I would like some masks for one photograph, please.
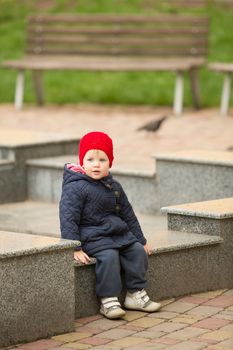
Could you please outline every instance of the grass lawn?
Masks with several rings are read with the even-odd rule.
[[[123,72],[116,73],[70,72],[55,71],[51,72],[44,72],[45,98],[48,103],[62,104],[69,103],[89,103],[147,105],[171,105],[173,100],[174,74],[165,72],[159,73],[149,72],[145,73]],[[152,0],[48,0],[20,0],[0,0],[0,62],[9,58],[17,58],[23,56],[26,30],[26,19],[29,14],[41,12],[59,13],[101,13],[105,12],[112,13],[153,13],[164,12],[168,13],[181,11]],[[208,15],[210,19],[209,52],[208,58],[209,62],[216,61],[233,61],[233,8],[226,8],[209,3],[204,9],[182,10],[182,12],[192,12]],[[203,69],[200,76],[202,102],[204,106],[219,106],[223,76],[220,74]],[[15,71],[0,69],[0,103],[13,102],[16,75]],[[26,72],[26,79],[25,102],[34,102],[35,98],[31,81],[30,72]],[[185,83],[185,95],[184,102],[186,106],[192,105],[188,78]],[[231,95],[231,104],[233,100]]]

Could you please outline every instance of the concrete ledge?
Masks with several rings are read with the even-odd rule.
[[[148,285],[149,295],[155,299],[161,299],[207,290],[209,289],[208,275],[211,265],[208,265],[208,253],[213,247],[221,245],[224,241],[219,237],[213,237],[207,235],[189,234],[165,230],[161,230],[155,232],[148,237],[148,242],[150,246],[154,248],[152,254],[149,258]],[[92,259],[91,264],[85,265],[76,262],[74,263],[75,271],[75,314],[76,318],[94,314],[98,312],[99,307],[99,303],[95,293],[95,259]],[[120,299],[124,299],[125,290],[124,287]],[[165,273],[164,265],[169,269]]]
[[[233,276],[233,225],[233,198],[226,198],[217,200],[186,204],[163,208],[163,211],[167,212],[168,228],[172,230],[179,230],[187,233],[187,235],[194,232],[201,235],[205,234],[216,237],[217,236],[223,240],[223,244],[213,247],[208,254],[209,265],[212,269],[210,269],[210,277],[211,275],[210,284],[211,288],[232,288],[233,284],[232,274]]]
[[[1,282],[0,295],[0,308],[1,312],[0,323],[1,334],[0,341],[0,347],[8,346],[22,342],[28,342],[58,334],[69,332],[73,330],[74,324],[74,281],[73,258],[73,246],[78,242],[62,241],[59,239],[6,232],[0,231],[0,278]]]
[[[197,150],[188,150],[184,151],[181,151],[165,153],[154,156],[156,160],[163,160],[179,162],[187,162],[197,164],[197,163],[201,164],[220,165],[228,166],[232,167],[233,165],[233,153],[231,152],[219,151]]]
[[[69,155],[63,155],[63,156],[43,158],[41,159],[31,159],[26,162],[28,169],[28,195],[31,200],[41,200],[49,202],[56,202],[60,199],[61,193],[61,187],[64,164],[69,162],[73,163],[77,163],[77,156]],[[144,171],[143,172],[128,170],[123,170],[120,168],[114,167],[111,172],[116,180],[120,181],[127,195],[135,210],[145,213],[154,213],[159,211],[157,182],[155,173]]]
[[[216,200],[207,201],[183,204],[174,206],[170,206],[161,208],[161,212],[163,213],[176,214],[190,216],[196,216],[200,217],[209,218],[220,219],[233,218],[233,197],[227,198]]]
[[[27,195],[27,178],[25,164],[26,160],[33,157],[39,158],[49,156],[56,156],[62,154],[68,154],[72,153],[76,155],[78,147],[79,139],[60,134],[55,135],[47,133],[43,133],[21,130],[0,130],[0,158],[4,160],[15,162],[15,166],[7,170],[12,172],[5,177],[1,171],[0,174],[0,182],[4,182],[4,178],[11,179],[12,185],[11,195],[7,190],[0,191],[0,203],[5,203],[15,201],[21,201],[26,199]],[[11,197],[14,193],[14,198]]]
[[[80,244],[81,243],[77,242],[61,239],[49,237],[41,236],[30,235],[22,233],[17,234],[13,232],[0,231],[0,259],[8,258],[17,257],[42,253],[48,252],[65,249],[70,249]]]
[[[195,151],[173,152],[156,156],[156,162],[157,176],[159,187],[160,207],[166,206],[201,201],[223,198],[233,196],[233,152],[201,151]]]

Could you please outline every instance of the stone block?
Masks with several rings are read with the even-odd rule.
[[[28,194],[30,199],[37,200],[42,200],[54,202],[59,201],[61,194],[61,189],[64,164],[71,162],[77,162],[77,156],[68,155],[66,156],[51,157],[39,159],[31,159],[27,161],[28,177]],[[155,174],[123,171],[118,170],[115,168],[112,172],[114,178],[120,182],[124,189],[132,205],[136,211],[140,211],[142,213],[153,213],[158,212],[159,208],[157,184]]]
[[[213,237],[218,237],[222,239],[222,243],[213,247],[208,252],[208,273],[207,277],[209,290],[215,289],[232,288],[233,284],[233,220],[233,198],[225,198],[223,199],[178,205],[162,208],[162,211],[167,213],[168,217],[168,228],[174,230],[178,230],[186,232],[189,234],[194,232],[202,235],[204,234]]]
[[[73,259],[73,250],[74,242],[53,238],[8,232],[0,231],[0,278],[1,282],[0,297],[0,326],[1,332],[0,343],[0,347],[4,347],[23,342],[28,342],[42,338],[46,338],[53,335],[72,331],[74,326],[74,282]]]
[[[156,165],[159,188],[160,203],[161,207],[169,205],[214,199],[229,197],[233,196],[233,156],[230,152],[197,151],[173,152],[156,156]]]

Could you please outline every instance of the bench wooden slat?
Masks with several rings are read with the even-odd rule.
[[[185,71],[192,67],[198,67],[204,63],[203,58],[198,58],[192,59],[188,58],[184,60],[182,59],[164,59],[136,58],[133,61],[131,57],[115,57],[97,56],[93,57],[89,56],[61,56],[57,58],[53,56],[29,56],[20,60],[10,61],[6,62],[8,67],[20,69],[45,70],[53,70],[60,69],[73,70],[77,69],[81,70],[106,71],[129,71],[127,70],[136,71],[178,71],[176,70]]]
[[[168,22],[173,25],[181,23],[185,24],[198,24],[202,23],[204,24],[208,22],[207,18],[203,16],[181,15],[150,15],[115,15],[107,14],[99,15],[101,14],[81,15],[62,14],[60,15],[32,16],[28,18],[28,23],[38,23],[50,25],[54,25],[54,23],[60,23],[69,24],[74,23],[76,26],[80,23],[86,23],[90,24],[94,23],[109,24],[123,24],[130,25],[135,23],[144,25],[150,23],[161,24],[165,26]]]
[[[71,44],[87,44],[97,46],[101,45],[108,46],[115,46],[121,45],[122,47],[127,46],[133,46],[146,47],[152,45],[177,47],[181,46],[187,47],[191,47],[194,45],[206,46],[207,40],[204,38],[198,36],[189,38],[168,36],[164,38],[154,37],[150,39],[143,37],[130,37],[126,36],[122,37],[104,37],[80,36],[72,36],[60,35],[59,37],[50,35],[46,36],[42,36],[39,38],[29,38],[28,41],[29,46],[34,45],[35,40],[38,45],[53,45],[68,46]]]
[[[133,27],[125,28],[115,28],[91,27],[49,27],[43,26],[43,28],[39,26],[32,27],[28,27],[28,36],[42,36],[48,34],[67,34],[71,35],[82,34],[90,34],[93,36],[100,36],[98,35],[106,36],[115,35],[113,36],[133,35],[138,34],[142,36],[155,35],[168,35],[183,35],[187,36],[194,35],[207,35],[208,31],[207,26],[183,26],[185,25],[174,28],[173,26],[159,27],[145,27],[137,28]]]
[[[205,56],[207,45],[208,19],[201,16],[163,15],[159,16],[131,15],[111,15],[74,15],[70,16],[64,15],[31,17],[29,21],[28,39],[26,52],[30,54],[41,55],[46,55],[50,54],[61,55],[65,54],[70,55],[118,55],[160,56],[175,56],[179,57],[188,56]]]
[[[181,56],[202,56],[206,54],[206,48],[198,48],[190,47],[192,48],[178,47],[157,47],[153,48],[149,47],[136,47],[138,48],[130,47],[123,48],[113,47],[109,47],[108,49],[105,47],[94,47],[93,45],[88,47],[84,47],[70,48],[70,46],[66,47],[62,47],[40,46],[30,48],[26,51],[30,54],[34,53],[39,54],[52,55],[50,54],[63,55],[65,54],[70,55],[120,55],[132,56],[136,55],[143,56],[174,56],[172,57]]]

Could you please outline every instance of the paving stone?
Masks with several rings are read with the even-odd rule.
[[[169,322],[165,322],[148,329],[151,331],[159,331],[167,333],[170,333],[180,329],[182,329],[186,327],[186,325],[181,323]]]
[[[56,347],[48,350],[74,350],[74,348],[68,347],[67,344],[64,345],[60,347]],[[90,349],[91,346],[86,346],[88,347],[81,347],[75,349]],[[84,344],[80,344],[80,346],[85,346]]]
[[[18,347],[18,349],[27,350],[45,350],[50,349],[57,346],[62,345],[63,343],[62,341],[58,341],[51,339],[43,339],[45,340],[40,340],[33,342],[29,342],[31,343],[24,344]]]
[[[137,336],[140,337],[144,337],[150,339],[158,338],[164,335],[165,335],[165,333],[161,331],[155,331],[151,329],[147,329],[146,331],[137,332]]]
[[[209,318],[205,319],[193,324],[192,326],[195,327],[203,328],[213,330],[215,330],[224,326],[230,323],[230,321],[226,320],[217,319],[213,318]]]
[[[233,296],[227,295],[222,295],[206,302],[202,305],[206,305],[224,308],[233,305]]]
[[[193,304],[201,304],[205,302],[206,302],[206,298],[205,297],[195,296],[188,296],[184,297],[180,299],[179,300],[179,301]]]
[[[94,337],[90,337],[82,340],[81,342],[84,344],[87,344],[95,346],[96,344],[96,346],[100,345],[104,345],[110,342],[110,340],[108,339],[103,338],[95,336]]]
[[[126,314],[123,318],[123,319],[127,321],[131,321],[145,316],[146,314],[147,316],[147,313],[138,311],[128,311],[127,309]]]
[[[182,314],[180,315],[178,316],[180,317],[175,317],[175,318],[170,320],[170,322],[175,322],[179,323],[192,324],[196,323],[198,321],[203,318],[203,317],[192,315]]]
[[[103,319],[103,316],[99,314],[91,316],[90,316],[77,319],[75,322],[75,323],[77,322],[82,324],[86,324],[99,319]]]
[[[112,339],[110,340],[120,339],[131,335],[135,333],[137,331],[133,330],[130,330],[122,329],[118,327],[119,328],[116,328],[103,332],[99,335],[101,338]]]
[[[226,350],[230,349],[232,350],[233,348],[233,335],[232,338],[225,340],[219,343],[218,342],[218,346],[224,350],[226,349]]]
[[[135,331],[139,332],[144,330],[145,329],[144,327],[136,326],[130,324],[126,324],[126,325],[118,327],[119,328],[121,328]]]
[[[224,291],[224,295],[229,295],[233,296],[233,289],[229,289],[231,290],[227,290],[225,293]]]
[[[187,314],[194,315],[201,315],[206,317],[214,315],[222,311],[221,308],[214,307],[212,306],[205,306],[201,305],[196,307],[191,310],[187,311]]]
[[[227,312],[228,310],[233,312],[233,305],[230,306],[226,308]]]
[[[82,339],[82,333],[76,332],[70,332],[72,333],[68,333],[60,335],[59,335],[52,337],[52,339],[66,343],[77,341],[77,340]],[[88,336],[87,334],[86,338]],[[80,337],[81,335],[81,339]]]
[[[130,346],[139,345],[137,344],[143,344],[143,345],[141,345],[141,349],[144,349],[144,344],[145,343],[149,340],[145,338],[136,337],[132,336],[130,337],[126,337],[122,339],[111,342],[111,347],[112,345],[114,346],[116,345],[122,347],[124,350],[124,348],[128,348]]]
[[[215,331],[206,333],[205,335],[200,336],[201,340],[203,338],[209,339],[212,339],[220,342],[221,341],[229,339],[232,337],[232,332],[219,330],[217,330]]]
[[[172,303],[175,302],[175,298],[171,298],[163,300],[160,302],[162,306],[163,309],[163,307]]]
[[[216,344],[219,342],[217,341],[212,339],[208,339],[203,336],[203,338],[198,337],[196,338],[192,338],[192,341],[203,342],[209,344]]]
[[[127,350],[164,350],[162,349],[167,350],[167,345],[163,344],[156,344],[152,342],[154,341],[148,341],[148,342],[134,346],[127,347]],[[113,350],[115,350],[114,347]],[[125,349],[123,348],[122,348],[120,349]],[[108,350],[110,350],[109,348]]]
[[[206,292],[193,294],[193,296],[197,296],[202,297],[209,299],[211,299],[223,294],[224,293],[228,290],[226,289],[221,289],[223,290],[219,290]]]
[[[233,337],[233,324],[231,321],[230,324],[226,325],[221,328],[222,332],[223,331],[229,332],[227,331],[232,332],[232,339]]]
[[[89,323],[88,326],[92,328],[98,328],[96,329],[106,330],[114,328],[119,326],[122,325],[126,324],[126,321],[122,320],[111,320],[104,318],[102,318],[100,319]]]
[[[91,346],[91,350],[93,349],[94,350],[122,350],[122,347],[114,345],[111,344],[113,343],[108,343],[107,345],[103,345],[92,347]]]
[[[168,311],[180,313],[183,313],[196,307],[196,305],[194,304],[187,303],[179,301],[177,301],[168,305],[163,308],[163,311]]]
[[[161,337],[157,339],[154,339],[153,342],[158,343],[169,345],[173,345],[181,342],[180,341],[180,340],[170,338],[167,336],[163,336],[165,337]]]
[[[185,329],[179,330],[175,332],[169,334],[169,337],[172,338],[183,340],[187,340],[191,338],[199,336],[204,333],[206,333],[206,330],[196,328],[192,327],[186,327]]]
[[[61,349],[65,350],[70,349],[74,350],[74,349],[76,350],[89,349],[93,346],[91,345],[85,344],[78,342],[74,342],[72,343],[68,343],[63,346],[64,347],[57,350],[63,350]]]
[[[215,318],[226,319],[226,320],[233,321],[233,313],[232,311],[228,311],[226,308],[226,310],[219,313],[214,316]]]
[[[162,311],[158,313],[153,313],[149,315],[148,316],[148,317],[155,318],[165,319],[169,319],[169,320],[178,316],[179,314],[175,312]]]
[[[158,319],[146,317],[144,317],[133,321],[129,323],[129,325],[138,326],[146,328],[153,327],[153,326],[161,323],[165,321],[162,319]]]
[[[173,345],[169,347],[169,350],[197,350],[206,348],[207,344],[205,343],[201,343],[189,341],[187,341]]]
[[[86,326],[81,326],[75,327],[75,330],[76,332],[87,333],[90,335],[88,336],[97,334],[101,332],[102,332],[102,330],[98,328],[94,328],[88,327],[88,325]]]

